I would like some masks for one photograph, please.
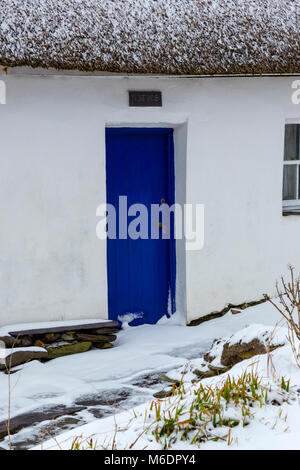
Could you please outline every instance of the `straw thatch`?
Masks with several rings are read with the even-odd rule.
[[[178,74],[270,74],[299,73],[299,1],[295,0],[0,0],[0,64],[11,66],[24,66],[91,71],[130,73]]]

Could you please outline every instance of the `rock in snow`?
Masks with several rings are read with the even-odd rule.
[[[286,344],[288,334],[286,328],[281,328],[277,331],[275,327],[267,327],[263,325],[254,324],[243,329],[228,338],[214,341],[211,350],[204,356],[205,360],[213,365],[217,366],[221,365],[227,367],[260,354],[264,354]]]
[[[88,322],[85,324],[71,324],[59,325],[55,322],[45,324],[40,323],[30,330],[24,330],[17,328],[17,330],[11,333],[6,333],[11,330],[9,326],[1,328],[0,343],[0,363],[2,358],[0,369],[6,372],[7,369],[33,360],[47,359],[48,360],[88,351],[92,346],[98,349],[106,349],[114,347],[112,343],[117,339],[116,333],[120,331],[117,322],[102,321],[104,325],[112,325],[97,329],[99,322]],[[69,331],[70,328],[76,331]]]
[[[48,359],[53,359],[64,356],[69,355],[81,353],[88,351],[91,347],[93,343],[85,341],[87,342],[78,342],[70,344],[60,345],[51,347],[47,347],[48,355]]]
[[[5,355],[1,354],[2,357],[0,361],[0,371],[6,371],[6,370],[19,365],[24,364],[32,360],[48,359],[48,354],[46,350],[41,348],[35,347],[29,348],[18,348],[11,350],[6,350],[1,352],[5,352]]]

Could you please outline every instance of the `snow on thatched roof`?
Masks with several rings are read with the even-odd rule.
[[[299,73],[299,0],[0,0],[0,64],[11,66],[26,66],[93,71],[132,73],[181,74],[254,74]]]

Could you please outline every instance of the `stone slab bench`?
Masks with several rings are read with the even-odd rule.
[[[118,328],[120,324],[116,321],[104,320],[105,321],[91,323],[93,322],[79,324],[74,322],[74,324],[68,323],[68,325],[57,326],[49,327],[38,327],[33,329],[13,331],[10,331],[8,334],[14,337],[18,337],[30,335],[42,335],[50,333],[58,333],[66,331],[91,330],[103,328]]]

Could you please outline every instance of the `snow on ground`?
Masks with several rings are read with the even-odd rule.
[[[229,312],[224,317],[206,322],[196,327],[187,327],[183,325],[180,317],[173,318],[169,321],[162,320],[156,325],[146,325],[126,329],[120,332],[114,348],[107,350],[91,350],[82,354],[63,357],[44,363],[34,361],[27,364],[22,368],[21,374],[15,374],[11,376],[12,388],[17,381],[13,394],[12,415],[31,410],[40,405],[61,403],[72,404],[76,397],[89,393],[93,393],[98,389],[104,389],[128,379],[133,378],[139,374],[181,366],[187,361],[186,355],[196,348],[198,357],[210,348],[212,341],[216,338],[221,338],[239,330],[250,323],[275,324],[279,319],[279,315],[270,304],[262,304],[246,310],[238,315],[233,315]],[[5,419],[7,412],[6,406],[8,395],[7,378],[6,374],[0,374],[0,420]],[[51,397],[46,399],[42,397],[46,394]],[[11,326],[5,330],[12,330]]]
[[[251,324],[274,325],[281,319],[278,313],[268,302],[248,309],[234,316],[230,311],[224,317],[206,322],[196,327],[188,327],[184,325],[180,316],[176,315],[170,320],[163,319],[156,325],[147,325],[131,328],[127,328],[120,332],[114,348],[107,350],[91,350],[85,353],[72,356],[67,356],[44,363],[34,361],[23,366],[19,372],[11,376],[11,386],[13,390],[11,399],[12,417],[51,406],[62,405],[71,406],[82,397],[92,396],[107,391],[120,392],[125,388],[133,393],[132,407],[137,405],[144,409],[144,405],[138,405],[152,399],[153,391],[163,389],[162,385],[142,390],[139,384],[140,378],[146,374],[158,374],[188,366],[191,360],[197,365],[201,363],[203,354],[209,350],[214,339],[228,337]],[[108,433],[113,422],[111,417],[94,421],[94,417],[83,413],[82,422],[92,422],[81,428],[71,431],[59,438],[60,442],[67,440],[68,447],[70,437],[82,433],[87,436],[95,432]],[[0,420],[5,420],[7,416],[8,390],[8,378],[3,372],[0,376]],[[120,423],[128,421],[128,417],[133,415],[132,411],[126,411],[117,416]],[[296,373],[288,364],[288,358],[284,356],[282,362],[287,364],[285,375]],[[273,354],[280,354],[285,348],[281,348]],[[127,445],[123,440],[120,449]],[[122,403],[118,410],[122,412]],[[20,433],[26,434],[26,429]],[[31,432],[29,428],[27,434]]]
[[[252,371],[262,377],[263,393],[267,392],[269,404],[254,404],[247,424],[244,428],[241,423],[231,429],[229,445],[228,439],[215,441],[211,439],[207,442],[191,444],[190,439],[183,441],[179,439],[169,447],[174,450],[219,449],[236,449],[240,450],[269,449],[300,449],[300,392],[299,388],[300,380],[300,369],[296,366],[289,344],[278,349],[272,353],[272,359],[275,370],[271,371],[267,355],[260,355],[238,364],[232,368],[230,372],[208,379],[204,379],[201,384],[212,387],[222,386],[229,374],[237,380],[243,373]],[[151,411],[151,401],[145,404],[117,415],[93,422],[75,429],[46,442],[43,446],[38,446],[34,450],[70,449],[75,439],[81,444],[82,448],[88,448],[88,443],[91,438],[98,449],[111,449],[122,450],[131,448],[135,450],[148,449],[158,450],[164,448],[165,437],[158,443],[154,437],[153,432],[156,426],[154,407]],[[178,397],[174,396],[159,402],[162,410],[166,410],[166,416],[178,403]],[[242,413],[237,407],[229,405],[227,411],[228,418],[242,420]],[[189,388],[185,385],[187,411],[194,396],[193,392],[197,389],[197,385],[190,384]],[[281,380],[283,376],[286,383],[290,378],[290,389],[288,393],[281,387]],[[224,428],[213,428],[214,438],[224,436]]]
[[[213,343],[209,353],[211,357],[211,361],[209,365],[217,367],[224,368],[224,366],[221,362],[221,358],[224,344],[226,343],[230,346],[240,343],[249,343],[256,338],[267,348],[274,348],[288,344],[288,328],[284,326],[282,320],[275,324],[277,325],[268,326],[255,323],[248,325],[238,331],[227,337],[225,336]],[[202,356],[183,364],[180,368],[176,368],[168,372],[168,377],[174,380],[180,381],[181,380],[185,383],[191,382],[195,377],[194,370],[199,369],[203,372],[210,370],[207,363]]]
[[[42,322],[24,323],[4,326],[0,327],[0,337],[5,336],[9,334],[9,332],[15,332],[24,330],[28,330],[41,328],[62,327],[77,326],[75,325],[89,324],[107,322],[107,320],[100,319],[96,318],[98,319],[76,320],[49,322]]]

